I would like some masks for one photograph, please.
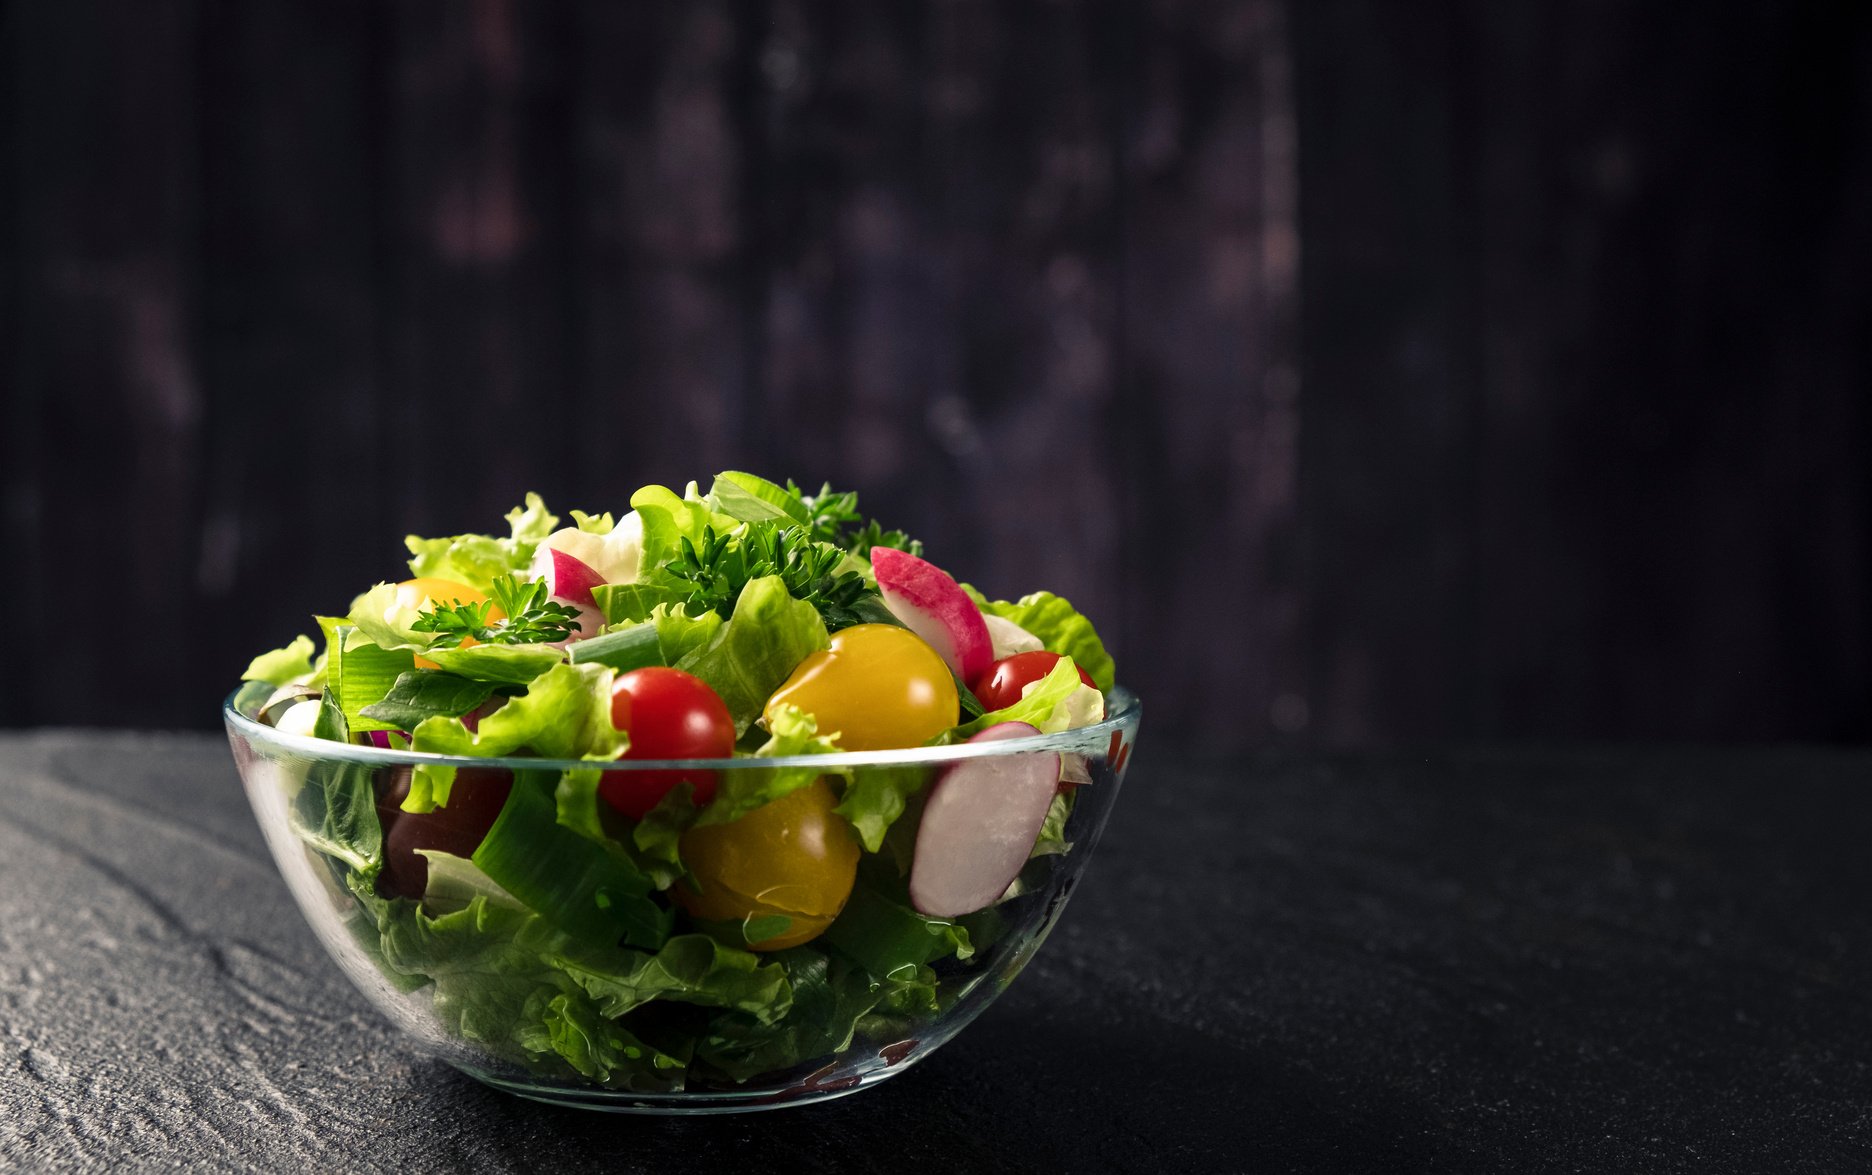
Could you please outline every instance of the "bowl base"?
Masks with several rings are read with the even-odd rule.
[[[649,1115],[695,1115],[745,1113],[814,1104],[838,1098],[879,1083],[895,1074],[899,1068],[883,1069],[822,1082],[809,1078],[802,1083],[780,1089],[756,1087],[743,1091],[728,1090],[651,1093],[559,1086],[506,1077],[451,1061],[456,1069],[490,1087],[521,1098],[557,1106],[613,1113]]]

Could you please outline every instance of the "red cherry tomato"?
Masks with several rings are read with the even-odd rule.
[[[1029,651],[1015,654],[994,663],[969,685],[986,712],[1001,710],[1020,701],[1024,687],[1045,677],[1061,659],[1061,655],[1046,651]],[[1075,666],[1084,685],[1097,688],[1083,667]]]
[[[665,667],[648,667],[620,675],[614,683],[612,697],[612,725],[630,736],[624,759],[653,759],[728,758],[734,753],[735,727],[724,701],[705,683],[687,672]],[[633,819],[642,819],[676,783],[687,781],[693,786],[693,802],[700,807],[716,793],[715,773],[705,770],[607,772],[598,794],[617,811]]]

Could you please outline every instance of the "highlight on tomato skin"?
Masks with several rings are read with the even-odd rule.
[[[683,884],[670,891],[676,902],[693,917],[708,922],[742,923],[751,918],[778,916],[789,920],[784,932],[750,945],[757,951],[773,951],[803,944],[826,930],[842,910],[855,884],[860,848],[847,822],[834,811],[838,800],[823,777],[726,824],[693,827],[680,838],[680,853],[696,884]]]
[[[646,667],[619,675],[612,686],[611,717],[613,726],[630,737],[623,759],[650,760],[728,758],[734,753],[735,727],[726,703],[708,685],[686,671],[665,667]],[[715,772],[703,769],[606,772],[598,795],[617,812],[639,821],[678,783],[690,783],[693,802],[699,807],[713,798],[717,785]]]
[[[780,705],[793,705],[815,717],[820,733],[838,733],[841,751],[870,751],[920,746],[958,723],[959,697],[949,667],[929,644],[905,628],[874,623],[846,627],[830,637],[830,648],[807,656],[767,702],[766,713],[771,715]]]

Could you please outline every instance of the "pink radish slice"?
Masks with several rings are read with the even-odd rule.
[[[933,784],[919,826],[909,883],[912,905],[923,915],[952,918],[982,909],[1000,898],[1028,859],[1055,794],[1062,768],[1056,751],[966,760],[951,767]],[[1024,722],[1003,722],[973,735],[969,743],[991,742],[1040,734],[1037,728]]]
[[[920,558],[892,548],[873,548],[871,559],[885,607],[910,630],[931,646],[965,682],[972,681],[994,661],[991,638],[979,607],[945,571]]]
[[[577,558],[557,549],[551,549],[551,563],[548,572],[548,587],[553,598],[573,604],[595,607],[592,588],[606,582],[600,574],[590,566]]]

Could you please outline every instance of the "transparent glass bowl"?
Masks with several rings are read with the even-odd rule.
[[[509,1040],[466,1039],[453,1020],[438,1013],[429,977],[398,970],[384,961],[376,915],[345,886],[353,867],[314,847],[306,835],[302,789],[341,766],[366,769],[380,799],[400,770],[427,763],[548,773],[593,768],[594,763],[531,759],[458,759],[342,744],[283,733],[255,718],[271,689],[251,684],[229,697],[223,711],[228,736],[249,802],[293,898],[325,949],[358,989],[427,1053],[498,1089],[549,1103],[640,1114],[734,1112],[822,1101],[877,1083],[926,1057],[975,1018],[1021,971],[1051,930],[1089,860],[1119,791],[1142,713],[1137,697],[1120,687],[1107,696],[1108,718],[1097,725],[1057,734],[971,745],[772,759],[692,761],[681,766],[727,772],[798,766],[913,772],[923,776],[922,786],[963,760],[1056,752],[1085,782],[1076,788],[1063,835],[1071,850],[1031,858],[1004,898],[986,913],[962,920],[972,931],[974,952],[930,963],[935,979],[934,1009],[875,1009],[859,1018],[845,1048],[830,1047],[775,1070],[731,1076],[700,1058],[660,1075],[655,1089],[589,1081]],[[817,939],[805,947],[820,950],[861,993],[883,991],[886,981]],[[796,1000],[785,1016],[803,1018],[801,1036],[811,1040],[822,1001]],[[600,765],[605,772],[669,770],[668,762],[634,761]],[[721,1010],[686,1008],[682,1013],[705,1034]],[[866,854],[861,869],[880,869],[884,862]],[[920,809],[914,798],[902,821],[914,820]]]

